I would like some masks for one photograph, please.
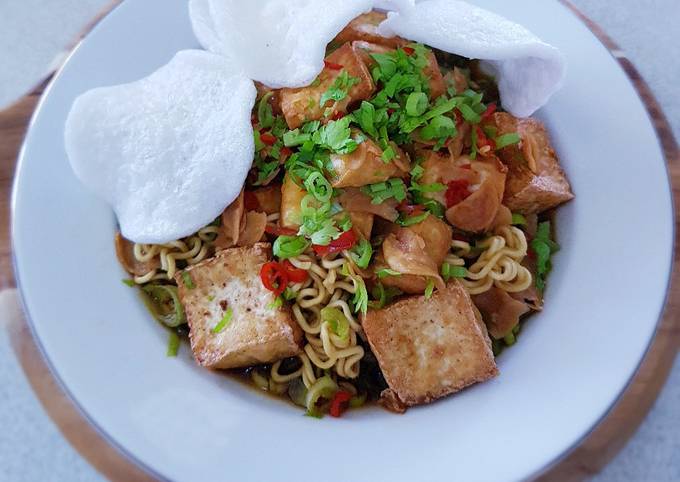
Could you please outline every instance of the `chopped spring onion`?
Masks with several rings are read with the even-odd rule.
[[[308,390],[305,399],[305,405],[307,409],[307,414],[316,417],[320,417],[322,413],[320,405],[322,405],[324,401],[330,401],[334,395],[338,390],[338,386],[334,380],[327,375],[325,375],[316,380],[316,381]]]
[[[318,171],[312,171],[304,181],[304,185],[307,191],[314,196],[314,198],[320,202],[329,202],[333,194],[333,190],[329,181]]]
[[[288,259],[302,254],[309,246],[309,242],[302,236],[291,236],[281,235],[274,241],[273,248],[273,254],[280,259]]]
[[[511,224],[514,225],[526,225],[527,223],[527,219],[521,214],[517,213],[513,213],[512,215],[512,219]]]
[[[327,322],[330,328],[341,340],[346,341],[349,337],[350,324],[347,318],[340,309],[333,307],[324,307],[320,313],[322,322]]]
[[[381,158],[383,162],[387,163],[394,159],[396,157],[396,153],[393,147],[392,146],[388,146],[383,152]]]
[[[503,339],[503,340],[507,346],[511,346],[516,343],[516,338],[512,331],[511,330]]]
[[[212,329],[212,333],[216,334],[222,332],[230,323],[232,319],[233,315],[233,311],[230,306],[226,311],[223,317],[217,325]]]
[[[422,139],[427,141],[435,139],[444,139],[455,135],[457,131],[454,121],[446,116],[442,115],[434,118],[419,132]]]
[[[365,393],[361,393],[363,394],[358,394],[351,397],[349,401],[349,407],[352,408],[356,408],[360,407],[364,405],[367,399],[367,394]]]
[[[362,277],[356,276],[352,278],[355,282],[356,287],[356,291],[353,298],[354,309],[355,313],[362,312],[360,313],[366,314],[368,305],[368,295],[365,283]]]
[[[479,123],[481,120],[481,116],[473,110],[473,108],[466,104],[461,104],[457,107],[464,119],[468,122],[475,124]]]
[[[369,302],[369,306],[374,309],[379,309],[390,303],[394,297],[398,296],[403,293],[398,288],[394,287],[385,287],[381,282],[376,282],[372,290],[372,295],[375,301]]]
[[[430,299],[432,296],[434,289],[435,285],[434,280],[430,278],[427,283],[426,288],[424,293],[425,299]]]
[[[414,92],[409,95],[407,99],[405,108],[407,115],[414,117],[424,114],[427,109],[428,105],[428,99],[426,94],[422,92]]]
[[[360,191],[370,196],[372,200],[372,204],[382,204],[386,199],[394,198],[401,203],[406,197],[406,187],[403,180],[394,178],[386,181],[362,187]]]
[[[137,285],[136,284],[133,279],[121,279],[122,283],[129,287],[133,287]]]
[[[441,274],[445,281],[454,278],[464,278],[467,274],[467,269],[463,266],[455,266],[448,263],[443,263],[441,269]]]
[[[181,276],[184,283],[187,289],[194,289],[195,287],[193,280],[188,272],[184,271],[182,271]]]
[[[408,217],[396,219],[396,223],[405,227],[411,226],[419,223],[423,221],[431,214],[427,211],[420,214]]]
[[[268,128],[272,126],[274,121],[273,113],[271,105],[269,104],[269,100],[273,94],[273,90],[265,94],[260,100],[258,106],[258,121],[261,128]]]
[[[172,285],[148,284],[141,289],[144,296],[144,300],[152,315],[156,320],[169,327],[174,328],[186,323],[184,310],[178,295],[177,287]]]
[[[270,310],[275,310],[282,307],[284,299],[280,296],[276,296],[278,297],[275,297],[274,301],[270,303],[265,307]]]
[[[388,268],[384,268],[379,270],[375,273],[378,278],[383,278],[387,276],[399,276],[402,274],[398,272]]]
[[[257,369],[253,369],[250,371],[251,379],[256,386],[261,389],[265,391],[269,391],[269,382],[268,378],[264,375]]]
[[[291,381],[288,387],[288,394],[291,400],[297,405],[304,407],[306,407],[306,403],[307,389],[303,382],[302,378],[298,377]]]
[[[508,133],[495,138],[494,140],[495,144],[497,150],[501,149],[505,147],[519,143],[521,139],[517,133]]]
[[[171,357],[176,357],[178,353],[180,345],[180,337],[175,331],[171,331],[169,334],[167,347],[166,356]]]
[[[551,255],[559,250],[559,244],[550,239],[551,231],[551,226],[549,221],[539,223],[536,234],[530,245],[536,256],[536,276],[535,285],[541,292],[545,287],[545,280],[552,268]]]
[[[355,263],[359,268],[366,269],[370,262],[373,251],[372,247],[369,241],[362,239],[351,249],[350,254]]]

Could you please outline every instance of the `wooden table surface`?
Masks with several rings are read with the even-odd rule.
[[[581,480],[599,471],[625,444],[645,417],[663,386],[680,346],[680,298],[673,292],[680,284],[680,270],[676,259],[673,271],[671,289],[665,313],[651,346],[637,373],[620,399],[596,428],[568,455],[547,471],[539,480]],[[25,324],[10,327],[13,346],[33,388],[47,412],[73,446],[96,468],[105,476],[112,480],[138,481],[151,479],[143,471],[132,464],[98,434],[83,418],[56,384],[37,349]],[[0,198],[0,290],[14,286],[12,267],[10,235],[10,193],[17,155],[32,113],[45,85],[45,83],[12,107],[0,113],[0,192],[4,194]],[[654,121],[667,161],[674,194],[677,232],[680,192],[680,152],[664,115],[643,79],[621,51],[598,27],[565,1],[584,21],[611,51],[634,82]],[[678,241],[676,236],[675,247],[677,253]]]

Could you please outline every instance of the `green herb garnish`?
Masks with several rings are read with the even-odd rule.
[[[552,268],[551,255],[559,250],[559,245],[550,239],[551,229],[551,225],[549,221],[539,223],[536,235],[530,245],[536,256],[536,276],[535,285],[539,291],[543,291],[545,287],[545,282],[548,275]]]
[[[212,333],[216,334],[222,332],[228,325],[231,321],[233,316],[233,311],[231,307],[229,307],[220,321],[212,330]]]
[[[168,341],[166,353],[166,356],[171,357],[176,357],[178,353],[181,341],[179,335],[175,331],[171,331],[168,337]]]

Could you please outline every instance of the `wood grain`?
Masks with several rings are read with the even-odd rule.
[[[634,378],[616,404],[592,432],[565,457],[537,478],[542,481],[561,480],[581,480],[600,471],[625,444],[645,417],[665,382],[680,345],[680,296],[674,296],[674,288],[680,285],[680,271],[677,260],[673,270],[671,293],[664,316],[648,352]],[[95,467],[109,479],[122,481],[153,480],[125,457],[93,428],[65,395],[52,377],[35,344],[24,322],[10,328],[14,348],[32,386],[46,410],[72,445]],[[12,270],[9,223],[11,185],[18,151],[31,115],[44,88],[43,84],[8,110],[0,112],[0,245],[0,289],[15,286]],[[680,152],[667,120],[648,87],[633,65],[601,29],[565,0],[561,0],[580,17],[612,52],[636,86],[652,118],[667,160],[675,201],[675,212],[680,214]],[[680,225],[680,218],[676,216],[676,233]],[[678,251],[678,238],[674,243]]]

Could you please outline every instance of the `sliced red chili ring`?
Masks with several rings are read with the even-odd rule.
[[[477,139],[477,145],[478,149],[484,147],[488,146],[492,148],[493,149],[495,149],[495,144],[493,140],[488,139],[482,130],[478,125],[474,128],[476,129]]]
[[[261,133],[260,135],[260,139],[263,143],[267,145],[274,145],[277,139],[276,137],[269,133]]]
[[[402,49],[407,55],[411,55],[416,51],[413,48],[409,47],[403,47]]]
[[[450,181],[447,185],[447,189],[445,195],[446,203],[448,208],[457,205],[471,195],[471,192],[469,190],[469,182],[463,179]]]
[[[343,69],[343,65],[328,61],[329,60],[324,60],[324,64],[326,68],[333,70],[339,70]]]
[[[349,406],[349,402],[352,396],[351,392],[343,391],[342,390],[335,393],[331,402],[329,410],[330,415],[334,417],[339,417],[346,411]]]
[[[307,270],[296,268],[289,260],[285,260],[281,263],[288,276],[289,282],[296,283],[300,283],[305,281],[308,279],[309,275]]]
[[[285,289],[289,282],[288,275],[284,268],[278,262],[268,262],[263,265],[260,272],[260,277],[264,287],[273,292],[275,296],[279,296]]]
[[[488,118],[496,112],[497,106],[495,103],[492,103],[487,106],[486,110],[482,113],[481,117],[482,119],[486,119]]]
[[[357,243],[357,237],[353,230],[350,229],[340,235],[337,239],[332,241],[329,245],[325,246],[319,245],[313,245],[312,247],[315,253],[320,256],[324,256],[330,254],[339,252],[350,249]]]

